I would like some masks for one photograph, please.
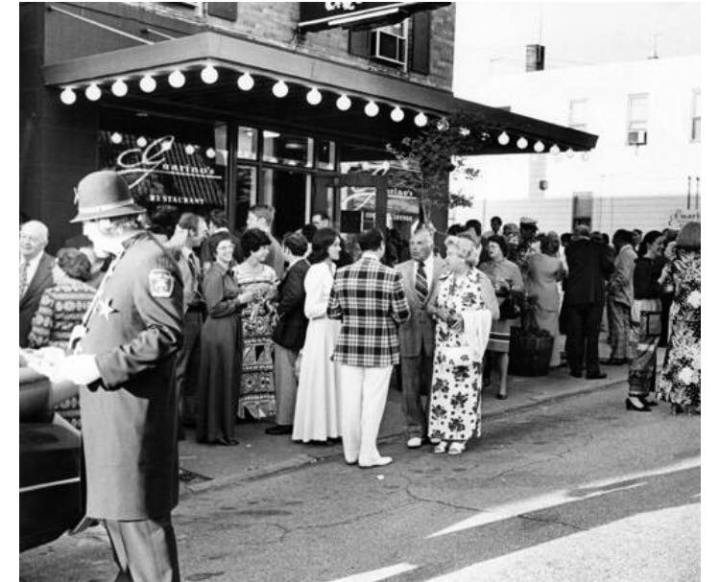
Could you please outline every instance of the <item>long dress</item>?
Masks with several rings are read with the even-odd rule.
[[[642,257],[637,260],[633,276],[634,296],[633,305],[631,311],[631,324],[632,332],[629,337],[634,343],[633,349],[635,356],[630,363],[628,372],[629,396],[645,397],[656,388],[656,351],[660,340],[662,328],[662,306],[660,298],[661,288],[657,281],[661,275],[663,264],[661,260]]]
[[[560,355],[554,344],[558,344],[560,310],[561,304],[560,291],[558,283],[565,275],[565,269],[560,258],[550,256],[543,253],[532,254],[528,261],[528,267],[527,288],[528,296],[536,299],[534,304],[533,315],[535,322],[539,328],[548,331],[554,339],[553,355],[549,365],[553,367],[560,365]]]
[[[688,251],[678,251],[678,258],[671,264],[671,273],[675,288],[670,320],[670,337],[663,369],[658,383],[659,392],[662,399],[681,406],[689,411],[700,412],[701,358],[700,336],[701,326],[700,294],[701,290],[701,267],[700,252]]]
[[[238,417],[244,418],[247,411],[253,418],[260,419],[275,415],[274,368],[273,364],[274,344],[271,337],[277,318],[276,302],[277,278],[273,268],[265,265],[258,271],[251,271],[244,263],[234,268],[235,279],[239,287],[240,294],[249,290],[258,291],[262,294],[252,301],[243,305],[241,317],[243,340],[242,375],[239,398]]]
[[[506,258],[501,261],[497,262],[491,260],[480,264],[479,269],[488,276],[493,283],[499,280],[504,280],[510,287],[514,291],[524,291],[524,281],[519,267],[514,263]],[[512,319],[499,319],[493,321],[490,337],[490,341],[487,350],[498,353],[509,353],[510,335],[510,331],[511,327],[520,325],[520,318]],[[499,303],[502,303],[502,299],[498,298]]]
[[[233,442],[241,369],[242,332],[239,309],[234,300],[240,292],[231,273],[217,263],[213,263],[203,280],[203,292],[206,300],[208,315],[201,332],[201,345],[200,368],[198,379],[197,430],[196,437],[198,442],[214,442],[219,440],[228,443]]]
[[[453,331],[444,320],[438,320],[436,327],[433,373],[429,410],[428,434],[430,438],[451,441],[465,442],[475,434],[478,438],[481,434],[481,403],[482,369],[480,360],[458,365],[453,348],[463,347],[463,334]],[[472,269],[467,275],[457,278],[452,275],[441,276],[435,301],[435,308],[446,308],[454,318],[462,318],[463,312],[490,308],[495,301],[492,285],[485,275],[476,269]]]
[[[339,365],[330,360],[342,325],[339,320],[329,319],[326,314],[329,297],[333,283],[335,268],[324,261],[311,266],[308,271],[304,283],[306,294],[304,312],[309,321],[304,345],[302,351],[292,439],[301,442],[324,441],[328,438],[336,438],[341,435],[340,420]]]

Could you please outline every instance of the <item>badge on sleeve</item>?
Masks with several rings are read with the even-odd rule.
[[[151,270],[148,276],[149,280],[150,293],[153,297],[162,298],[167,298],[171,296],[174,288],[174,280],[169,270],[156,268]]]

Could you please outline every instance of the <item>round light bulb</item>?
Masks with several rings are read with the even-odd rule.
[[[88,100],[92,101],[96,101],[100,99],[101,95],[101,91],[97,84],[91,83],[85,90],[85,95]]]
[[[147,142],[148,143],[146,138],[142,136],[141,136],[136,140],[136,144],[140,147],[143,148],[147,146]]]
[[[314,86],[306,95],[306,99],[309,104],[314,105],[318,105],[322,100],[322,95],[319,90]]]
[[[556,156],[560,153],[560,149],[558,145],[557,147],[557,144],[554,144],[549,150],[552,155]]]
[[[128,86],[122,79],[118,79],[112,84],[111,89],[112,93],[117,97],[121,97],[125,96],[128,92]]]
[[[568,149],[566,152],[568,158],[572,158],[573,157],[575,152],[574,151],[572,148],[568,148]]]
[[[146,93],[152,93],[156,88],[157,84],[155,80],[152,76],[145,74],[141,79],[139,85],[141,90]]]
[[[209,64],[201,70],[201,78],[204,83],[209,84],[213,84],[218,80],[219,74],[216,68],[213,65]]]
[[[189,144],[185,146],[184,150],[187,155],[193,155],[195,152],[195,148],[193,145]]]
[[[536,141],[533,147],[534,151],[537,153],[541,153],[545,150],[545,146],[540,140]]]
[[[350,108],[352,103],[350,99],[346,94],[343,94],[337,99],[336,104],[337,108],[342,111],[346,111]]]
[[[498,136],[498,143],[503,146],[507,145],[509,143],[510,139],[509,135],[504,131]]]
[[[368,101],[364,108],[364,113],[369,117],[375,117],[379,112],[379,107],[375,101]]]
[[[414,118],[414,122],[417,127],[422,127],[426,126],[428,122],[428,118],[427,117],[423,112],[419,112]]]
[[[252,89],[254,85],[254,80],[252,76],[247,72],[246,72],[238,78],[237,82],[238,88],[244,91],[248,91]]]
[[[206,150],[205,154],[208,158],[212,159],[215,158],[216,154],[215,150],[211,147],[210,147]]]
[[[172,88],[181,88],[185,83],[185,75],[179,70],[174,70],[168,77],[168,81]]]
[[[390,114],[391,119],[395,122],[399,122],[403,120],[405,115],[403,111],[400,107],[396,106],[391,112],[391,116]]]
[[[466,127],[460,127],[458,131],[461,137],[467,137],[470,135],[471,131]]]
[[[272,91],[275,96],[279,98],[284,98],[288,93],[288,85],[283,81],[281,80],[276,82],[273,86]]]
[[[69,87],[67,87],[61,92],[60,97],[62,104],[70,105],[74,104],[77,98],[74,90]]]
[[[517,140],[516,144],[519,149],[523,150],[527,148],[528,144],[527,138],[521,137]]]
[[[440,118],[438,121],[436,125],[436,126],[439,131],[446,131],[449,129],[450,125],[448,120],[444,117]]]
[[[122,141],[122,136],[119,132],[115,132],[111,134],[110,138],[112,143],[116,144],[120,144]]]

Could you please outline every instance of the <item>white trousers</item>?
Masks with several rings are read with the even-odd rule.
[[[376,442],[387,398],[389,383],[392,372],[392,366],[377,368],[358,367],[341,364],[340,369],[342,442],[346,462],[353,463],[357,461],[361,464],[373,464],[380,456]]]

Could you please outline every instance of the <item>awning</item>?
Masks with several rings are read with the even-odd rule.
[[[383,151],[387,142],[396,142],[419,131],[414,119],[423,112],[433,123],[445,116],[462,111],[479,117],[493,137],[479,154],[531,153],[533,148],[521,149],[514,144],[523,136],[531,145],[540,140],[548,150],[554,145],[563,150],[585,151],[595,147],[597,136],[503,110],[456,98],[450,92],[351,66],[214,32],[203,32],[185,37],[78,58],[44,66],[43,72],[46,85],[60,89],[73,88],[79,101],[85,100],[84,89],[94,82],[102,90],[100,100],[106,104],[211,118],[232,118],[245,120],[249,124],[320,134],[365,148]],[[152,93],[143,93],[138,84],[144,74],[151,74],[158,84]],[[218,79],[210,85],[201,79],[201,70],[210,63],[218,70]],[[185,75],[185,85],[176,89],[168,84],[168,74],[180,69]],[[118,77],[125,80],[129,90],[123,98],[112,95],[111,86]],[[248,71],[255,81],[251,90],[243,91],[238,86],[238,77]],[[306,99],[308,91],[314,87],[321,91],[322,101],[312,106]],[[280,99],[273,94],[273,87],[280,79],[286,83],[289,92]],[[352,102],[348,110],[339,110],[335,101],[342,95],[347,95]],[[368,101],[376,101],[379,111],[373,118],[363,112]],[[390,114],[396,107],[402,110],[403,120],[394,121]],[[510,137],[508,145],[501,145],[495,138],[503,132]]]

